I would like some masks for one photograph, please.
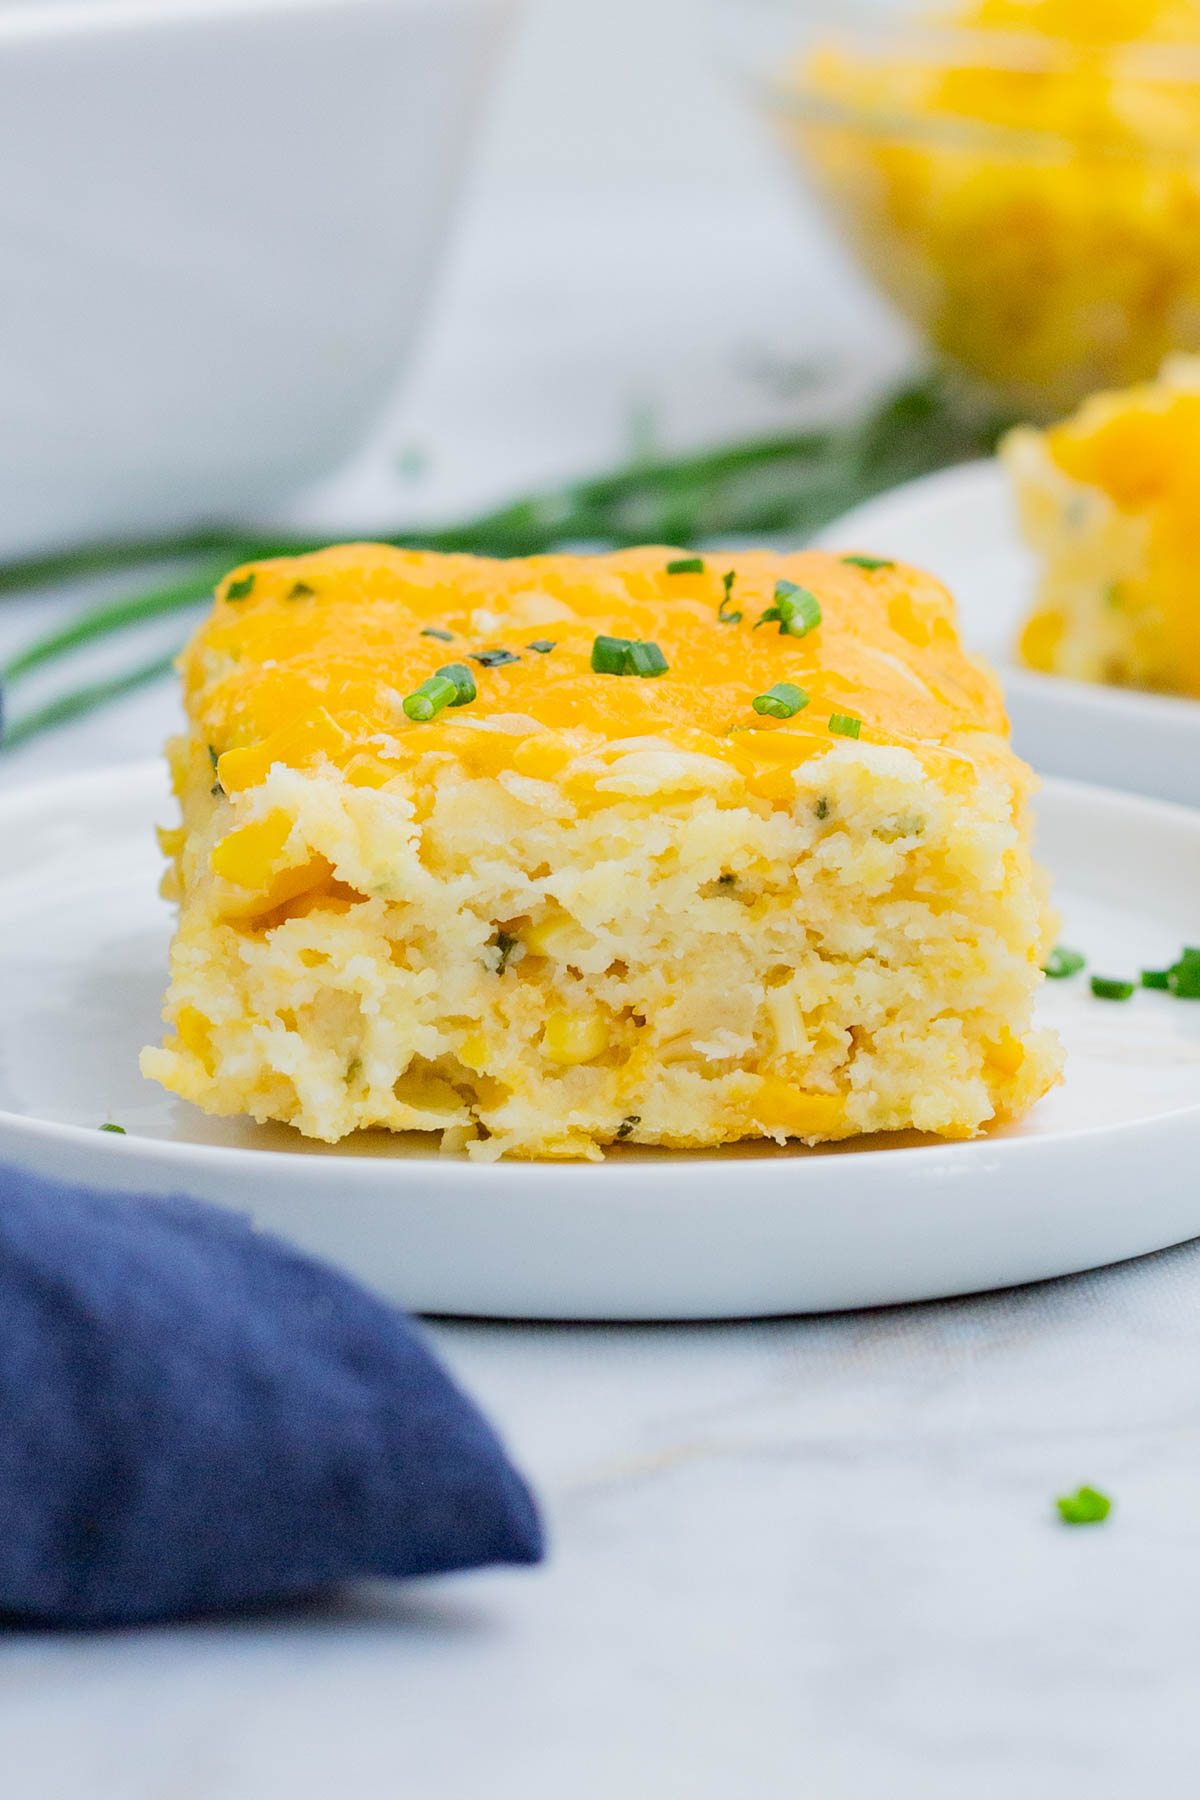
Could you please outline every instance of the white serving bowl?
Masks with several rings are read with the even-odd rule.
[[[384,407],[408,353],[437,261],[508,0],[0,0],[0,555],[100,534],[134,532],[267,509],[347,457]]]

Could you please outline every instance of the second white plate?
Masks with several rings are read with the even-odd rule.
[[[841,517],[815,540],[822,548],[866,550],[909,562],[932,571],[956,595],[965,642],[991,659],[1004,680],[1016,749],[1040,770],[1194,805],[1200,804],[1200,702],[1081,683],[1033,673],[1015,663],[1013,646],[1034,594],[1038,565],[1020,540],[1007,478],[998,461],[990,460],[947,470],[904,485]]]
[[[1083,979],[1045,985],[1042,1014],[1068,1044],[1069,1079],[1021,1124],[969,1143],[866,1139],[820,1151],[749,1146],[695,1156],[614,1151],[603,1166],[513,1163],[485,1166],[438,1154],[428,1140],[368,1133],[330,1149],[284,1128],[210,1119],[139,1077],[137,1051],[157,1036],[171,915],[155,893],[160,863],[150,827],[172,815],[163,773],[152,763],[39,786],[0,799],[0,1162],[131,1194],[185,1193],[236,1208],[419,1311],[562,1318],[686,1318],[799,1312],[926,1298],[1055,1276],[1200,1235],[1200,1006],[1148,991],[1123,1004],[1093,1000]],[[1042,796],[1040,852],[1057,878],[1068,940],[1088,952],[1097,970],[1116,976],[1174,960],[1182,942],[1200,942],[1200,813],[1054,781]],[[99,1131],[106,1119],[125,1126],[126,1137]]]

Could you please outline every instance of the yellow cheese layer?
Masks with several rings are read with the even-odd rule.
[[[996,683],[958,646],[951,600],[934,580],[906,567],[863,568],[826,553],[711,555],[702,574],[667,574],[667,566],[684,553],[653,547],[597,558],[555,556],[507,562],[351,545],[235,571],[222,585],[212,618],[194,639],[182,662],[187,702],[197,735],[220,757],[218,776],[226,793],[254,786],[275,762],[302,768],[321,758],[367,782],[436,749],[473,768],[553,776],[582,745],[653,735],[683,751],[703,751],[752,777],[828,749],[831,716],[859,719],[863,741],[902,742],[933,763],[965,733],[1004,734],[1007,725]],[[477,685],[477,699],[421,724],[406,718],[401,701],[450,662],[467,662]],[[658,680],[594,673],[590,657],[598,634],[658,643],[670,667]],[[782,634],[776,621],[759,624],[781,579],[806,587],[820,600],[821,626],[803,637]],[[802,687],[810,702],[794,719],[781,721],[754,712],[752,701],[782,679]],[[494,668],[474,659],[501,648],[518,659]],[[718,617],[732,571],[726,614],[741,612],[736,624]]]

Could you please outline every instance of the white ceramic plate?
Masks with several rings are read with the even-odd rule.
[[[235,1207],[419,1311],[535,1317],[662,1318],[760,1315],[912,1300],[1028,1281],[1128,1257],[1200,1234],[1200,1006],[1144,991],[1125,1005],[1094,1000],[1081,980],[1046,984],[1043,1012],[1069,1044],[1070,1079],[1021,1125],[970,1143],[870,1139],[821,1151],[751,1147],[695,1156],[614,1151],[605,1164],[478,1164],[437,1154],[427,1140],[366,1133],[338,1149],[310,1144],[288,1129],[209,1119],[139,1077],[138,1048],[156,1037],[171,914],[155,894],[160,865],[150,826],[172,814],[158,766],[138,765],[14,792],[0,804],[0,1161],[132,1193],[185,1193]],[[1116,975],[1173,960],[1183,941],[1200,942],[1200,813],[1066,783],[1049,782],[1041,803],[1041,853],[1058,879],[1066,940],[1088,950],[1098,971]],[[127,1127],[124,1137],[97,1129],[107,1119]]]
[[[1081,779],[1195,805],[1200,803],[1200,702],[1115,689],[1036,674],[1014,663],[1013,646],[1036,589],[1037,563],[1019,538],[1007,476],[996,461],[964,465],[905,485],[841,517],[815,540],[822,547],[876,552],[927,568],[948,586],[958,601],[964,639],[996,664],[1005,684],[1016,749],[1042,772]]]

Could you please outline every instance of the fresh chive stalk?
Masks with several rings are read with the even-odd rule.
[[[855,716],[836,713],[830,716],[828,723],[828,729],[831,734],[842,736],[853,739],[859,739],[862,721]]]

